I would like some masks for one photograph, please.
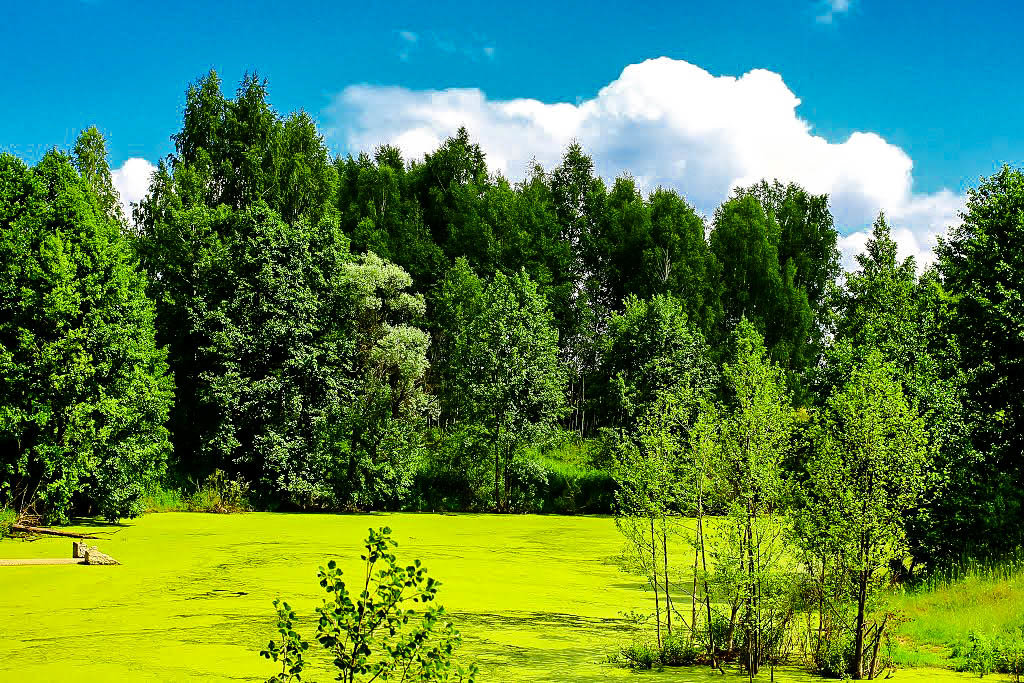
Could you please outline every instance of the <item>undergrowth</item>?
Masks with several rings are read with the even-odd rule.
[[[12,510],[8,508],[0,508],[0,539],[9,536],[13,525],[15,524],[17,517],[16,513]]]
[[[152,486],[143,498],[146,511],[152,513],[185,511],[189,512],[234,513],[251,510],[248,487],[245,483],[229,479],[223,471],[217,469],[200,485],[193,484],[185,489],[159,484]]]

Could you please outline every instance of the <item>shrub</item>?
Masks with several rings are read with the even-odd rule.
[[[1024,635],[1018,628],[1009,635],[997,640],[997,666],[999,671],[1010,675],[1015,682],[1019,682],[1024,672]]]
[[[993,672],[1009,674],[1014,681],[1019,681],[1024,672],[1024,633],[1021,628],[1015,628],[1008,632],[991,637],[971,631],[966,641],[954,644],[953,655],[958,670],[974,673],[981,677]]]
[[[663,665],[671,667],[692,665],[696,663],[701,653],[701,649],[698,644],[691,639],[685,638],[677,633],[664,638],[660,654],[660,660]]]
[[[423,681],[474,681],[477,671],[476,665],[463,668],[454,661],[454,653],[461,643],[461,636],[448,619],[442,606],[425,606],[435,601],[440,583],[431,578],[418,559],[411,565],[401,566],[391,551],[398,544],[390,538],[391,529],[385,527],[375,531],[371,529],[361,558],[366,568],[356,576],[358,594],[349,593],[342,573],[333,560],[318,571],[319,584],[328,595],[317,611],[319,616],[316,639],[329,654],[338,671],[337,680],[348,682],[393,679]],[[287,603],[275,600],[280,642],[270,641],[262,656],[280,664],[282,671],[269,680],[282,683],[300,679],[309,645],[294,628],[295,614]],[[425,605],[422,612],[414,611],[417,604]]]
[[[996,660],[996,650],[991,639],[985,635],[976,633],[972,631],[968,635],[967,641],[954,646],[953,651],[954,658],[958,659],[957,666],[958,670],[974,673],[981,678],[995,670]]]
[[[834,678],[845,678],[849,676],[854,657],[854,642],[852,633],[845,628],[832,633],[827,637],[823,637],[812,655],[812,659],[816,672],[822,676]]]
[[[660,653],[656,644],[644,639],[636,639],[620,649],[619,656],[626,666],[635,670],[649,670],[660,665],[661,661]]]

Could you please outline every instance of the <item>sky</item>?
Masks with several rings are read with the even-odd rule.
[[[765,177],[797,181],[816,192],[829,192],[846,262],[862,247],[874,215],[885,210],[903,253],[927,264],[935,238],[956,222],[967,189],[1004,163],[1023,164],[1024,54],[1018,47],[1024,4],[1007,2],[824,0],[642,3],[521,1],[513,4],[452,2],[322,3],[223,2],[123,3],[109,0],[57,0],[14,5],[0,23],[0,148],[32,162],[51,147],[69,148],[80,130],[96,124],[107,138],[115,180],[126,202],[142,197],[153,163],[173,150],[187,84],[215,67],[229,92],[246,71],[257,71],[269,81],[271,103],[282,113],[304,108],[316,118],[332,151],[357,152],[389,141],[415,159],[464,123],[486,151],[490,168],[516,179],[532,156],[551,168],[571,141],[579,140],[608,180],[629,170],[644,188],[674,187],[708,216],[733,187]]]

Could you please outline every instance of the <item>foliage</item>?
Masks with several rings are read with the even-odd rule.
[[[176,152],[158,169],[147,197],[135,212],[141,231],[139,246],[157,304],[159,337],[167,343],[179,386],[170,423],[175,436],[177,473],[201,479],[216,469],[249,482],[260,505],[306,508],[355,508],[397,505],[411,486],[413,463],[421,449],[420,426],[431,405],[423,390],[428,336],[418,325],[424,313],[423,298],[410,293],[411,278],[404,270],[371,253],[354,256],[335,219],[336,174],[321,138],[305,113],[282,118],[267,105],[265,85],[255,75],[244,79],[234,100],[224,99],[215,73],[189,88],[182,130],[175,136]]]
[[[830,397],[815,433],[811,458],[808,464],[805,506],[800,515],[800,532],[805,544],[812,576],[817,577],[823,616],[841,610],[845,601],[853,601],[856,615],[853,630],[854,649],[849,672],[854,678],[873,677],[877,673],[876,658],[889,615],[873,622],[869,613],[871,595],[880,588],[894,559],[901,562],[906,552],[905,520],[907,513],[915,507],[924,489],[928,453],[923,422],[910,408],[891,366],[884,363],[878,351],[872,351],[853,371],[846,385]],[[840,618],[821,635],[843,639],[844,623]]]
[[[711,546],[719,568],[714,580],[732,608],[729,633],[722,649],[731,650],[734,643],[734,627],[739,627],[739,659],[752,676],[763,664],[770,663],[793,612],[790,603],[790,583],[784,570],[787,536],[786,483],[782,465],[789,452],[794,421],[782,371],[769,357],[761,335],[744,318],[732,336],[733,359],[724,365],[725,400],[718,422],[712,484],[726,511],[725,527]]]
[[[565,410],[565,371],[558,357],[557,336],[552,317],[536,285],[525,272],[509,277],[498,273],[482,292],[479,312],[470,322],[467,330],[466,353],[467,363],[462,367],[463,381],[471,401],[469,418],[486,430],[492,443],[492,457],[494,464],[494,505],[500,511],[509,511],[512,505],[514,464],[523,462],[519,457],[525,445],[538,440],[553,428]]]
[[[1020,350],[1024,345],[1021,305],[1024,294],[1024,268],[1020,267],[1024,246],[1024,171],[1005,167],[968,192],[963,221],[936,245],[939,274],[952,299],[952,316],[948,324],[960,350],[959,362],[966,379],[965,409],[969,417],[974,457],[966,461],[953,489],[955,505],[946,514],[953,519],[961,520],[955,535],[960,539],[957,550],[978,555],[1000,555],[1024,543],[1024,533],[1019,522],[1024,506],[1024,485],[1022,481],[1024,444],[1024,374],[1021,370]]]
[[[766,209],[754,194],[739,193],[716,209],[710,239],[710,248],[721,266],[722,282],[723,327],[718,331],[721,339],[744,319],[761,335],[772,359],[791,372],[791,384],[796,384],[797,380],[813,359],[814,320],[806,288],[798,284],[797,266],[794,260],[780,261],[781,228],[775,215]]]
[[[75,507],[114,519],[141,514],[141,496],[147,484],[162,472],[170,447],[166,423],[171,401],[172,384],[165,353],[154,336],[154,306],[145,294],[145,282],[120,226],[111,216],[110,199],[98,196],[90,179],[81,177],[70,158],[52,150],[32,169],[8,154],[0,158],[0,501],[21,510],[35,510],[52,523],[65,523]],[[79,144],[100,155],[104,145],[88,130]],[[88,160],[90,170],[101,176],[106,162],[95,156]]]
[[[391,529],[385,527],[369,532],[361,558],[365,565],[364,576],[356,578],[359,594],[352,593],[346,585],[342,572],[333,560],[318,571],[320,586],[329,594],[317,611],[319,618],[315,639],[329,654],[338,673],[338,680],[352,682],[363,680],[473,681],[478,671],[475,665],[464,668],[455,663],[453,655],[461,643],[461,636],[448,619],[443,607],[427,604],[435,601],[440,583],[427,575],[419,560],[408,566],[401,566],[391,549],[398,545],[390,536]],[[270,681],[297,681],[305,664],[304,653],[309,646],[294,629],[295,614],[287,604],[275,601],[281,643],[271,641],[261,655],[282,665],[282,672]],[[423,605],[423,611],[416,611],[417,605]]]

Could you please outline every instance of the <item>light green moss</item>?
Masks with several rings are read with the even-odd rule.
[[[123,526],[102,526],[91,529],[104,538],[94,543],[123,563],[116,567],[48,566],[0,568],[0,680],[64,681],[69,680],[265,680],[273,670],[257,653],[274,634],[273,598],[283,595],[304,618],[300,629],[309,637],[315,629],[312,616],[321,594],[315,578],[318,565],[334,558],[346,569],[357,567],[360,545],[369,527],[392,526],[400,558],[421,558],[431,574],[442,581],[441,602],[453,614],[466,639],[461,654],[481,664],[481,681],[598,681],[624,679],[707,682],[724,680],[701,668],[637,674],[607,664],[607,655],[630,635],[618,615],[623,610],[647,608],[649,599],[639,578],[620,571],[614,560],[622,544],[610,517],[582,517],[398,514],[384,515],[303,515],[260,513],[229,515],[169,513],[146,516]],[[0,557],[60,557],[71,553],[69,539],[45,538],[30,542],[8,539],[0,543]],[[964,680],[964,676],[936,669],[899,672],[899,681]],[[789,670],[776,673],[776,681],[813,680],[805,673]],[[331,680],[326,668],[311,672],[309,680]]]

